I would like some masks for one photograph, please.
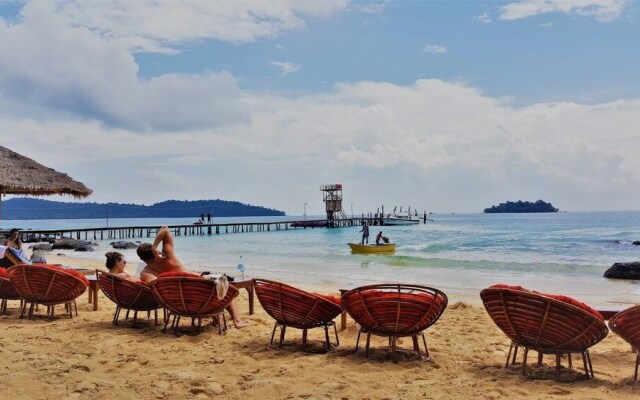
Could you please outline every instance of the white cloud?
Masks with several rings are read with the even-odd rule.
[[[95,192],[93,200],[154,202],[173,197],[191,199],[216,197],[253,202],[291,210],[317,195],[317,184],[339,181],[349,188],[349,199],[364,209],[374,209],[380,204],[397,204],[397,193],[403,193],[402,201],[417,205],[427,199],[432,210],[477,211],[498,200],[543,198],[565,209],[603,209],[628,208],[640,194],[640,138],[635,127],[640,126],[640,99],[589,105],[570,103],[542,103],[520,108],[487,96],[472,87],[433,79],[417,81],[410,87],[380,82],[363,82],[337,85],[332,92],[293,98],[246,92],[244,99],[249,122],[242,125],[210,127],[148,136],[121,129],[117,130],[92,122],[33,121],[0,115],[0,143],[8,143],[12,137],[30,138],[13,148],[87,183]],[[276,189],[293,185],[301,189],[294,194]],[[145,191],[133,190],[143,185]],[[114,184],[120,191],[112,193]]]
[[[423,48],[423,52],[427,53],[442,54],[447,53],[448,51],[446,47],[444,46],[432,44],[426,44]]]
[[[5,102],[16,109],[33,108],[45,114],[53,113],[99,120],[107,124],[138,130],[167,130],[231,124],[245,121],[241,96],[234,77],[225,72],[215,73],[207,72],[197,75],[164,75],[145,81],[138,78],[138,66],[131,54],[118,41],[108,41],[96,36],[86,28],[68,26],[68,19],[54,12],[52,3],[37,2],[26,5],[22,11],[23,18],[20,23],[8,24],[0,23],[0,91]]]
[[[115,0],[93,1],[58,0],[56,3],[57,13],[64,15],[71,21],[74,26],[87,27],[100,36],[124,43],[128,49],[151,52],[174,52],[177,45],[185,42],[204,39],[211,39],[236,43],[252,42],[262,38],[274,38],[287,31],[303,28],[307,17],[325,17],[345,8],[348,0],[322,1],[290,1],[272,0],[250,1],[208,1],[192,0],[170,1],[140,0]]]
[[[491,23],[492,21],[490,14],[488,12],[481,15],[477,16],[476,16],[473,18],[483,23]]]
[[[386,5],[383,3],[376,4],[370,3],[372,4],[366,4],[358,5],[357,8],[362,12],[368,14],[382,14]]]
[[[617,19],[621,14],[627,2],[626,0],[524,0],[526,1],[513,2],[500,7],[501,12],[500,19],[505,20],[513,20],[526,18],[542,14],[553,13],[562,13],[587,17],[592,17],[601,22],[608,22]]]
[[[282,76],[290,74],[298,71],[301,67],[301,65],[294,64],[289,62],[284,62],[270,61],[270,64],[277,67],[281,69],[280,75]]]
[[[544,27],[549,27],[553,26],[553,22],[546,22],[544,23],[540,23],[539,26]]]

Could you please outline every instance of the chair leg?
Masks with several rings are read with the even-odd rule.
[[[572,361],[572,357],[571,353],[568,353],[568,367],[569,369],[573,369]]]
[[[371,334],[369,333],[367,333],[367,338],[365,351],[365,355],[368,359],[369,355],[370,339]]]
[[[278,323],[276,322],[275,322],[270,342],[270,347],[273,347],[273,340],[275,336],[275,332],[277,327],[278,327]]]
[[[2,299],[0,306],[0,311],[2,314],[6,314],[7,310],[7,301],[6,299]]]
[[[156,308],[154,311],[154,326],[157,326],[158,324],[158,311]]]
[[[357,338],[355,352],[353,353],[357,354],[358,352],[359,347],[359,343],[360,337],[362,331],[361,328],[358,332]]]
[[[526,372],[527,359],[528,351],[529,350],[528,347],[525,347],[523,355],[523,356],[522,375],[524,376]]]
[[[585,374],[587,377],[587,379],[590,375],[588,367],[587,360],[585,352],[582,352],[581,354],[583,362],[583,366],[584,368]]]
[[[34,309],[36,305],[35,303],[31,303],[31,307],[29,307],[29,319],[33,318],[33,309]]]
[[[634,382],[637,382],[638,378],[638,368],[640,364],[640,348],[638,351],[637,349],[636,360],[635,370],[634,377]]]
[[[420,360],[421,360],[421,353],[418,340],[417,335],[413,335],[415,336],[412,336],[412,340],[414,347],[414,351],[418,352],[417,353],[417,359]]]
[[[588,349],[585,351],[589,367],[590,375],[591,378],[594,378],[594,371],[592,366],[592,362],[591,362],[589,350]]]
[[[542,366],[543,357],[543,353],[539,352],[538,353],[538,361],[537,363],[538,367]]]
[[[118,324],[119,312],[120,314],[121,307],[118,305],[116,308],[112,322],[113,325],[117,326]]]
[[[127,312],[125,316],[125,320],[128,320],[129,316],[129,314],[130,310],[128,309],[127,308]]]
[[[519,349],[519,346],[516,344],[514,344],[514,351],[512,360],[511,364],[514,365],[516,364],[517,353]]]
[[[303,329],[303,333],[302,340],[303,351],[306,351],[307,337],[307,329]]]
[[[328,329],[328,325],[325,325],[324,328],[325,332],[325,336],[327,349],[328,351],[331,349],[331,345],[329,337]]]
[[[28,304],[25,300],[24,304],[21,304],[21,313],[19,318],[21,319],[23,318],[26,311],[27,305]]]
[[[170,316],[166,314],[165,315],[165,323],[163,329],[163,333],[165,333],[167,332],[167,328],[170,320]]]
[[[424,333],[422,335],[423,343],[425,347],[425,361],[429,361],[430,359],[430,354],[428,350],[426,339]]]
[[[78,315],[77,304],[76,300],[73,301],[75,312],[76,318]]]
[[[139,311],[134,311],[133,320],[133,327],[136,328],[137,320],[137,312]]]
[[[173,328],[175,337],[176,336],[178,336],[178,329],[181,317],[180,315],[176,315],[174,318],[174,326]],[[193,321],[192,322],[193,324]]]
[[[281,328],[280,340],[277,348],[280,349],[281,349],[282,343],[284,339],[286,330],[286,325],[282,325]]]
[[[399,361],[397,358],[396,351],[396,347],[397,337],[391,337],[391,345],[392,355],[392,359],[394,363],[398,363]]]
[[[511,342],[506,359],[505,368],[506,369],[508,368],[509,364],[509,362],[514,345],[514,344],[515,343]]]
[[[337,331],[337,328],[335,323],[333,323],[335,338],[336,338],[336,342],[335,346],[338,347],[339,347],[340,343],[339,344],[339,339]]]
[[[556,358],[556,380],[560,381],[560,377],[561,359],[561,353],[557,353],[555,354]]]

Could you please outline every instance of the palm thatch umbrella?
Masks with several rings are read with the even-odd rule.
[[[68,194],[77,198],[89,196],[93,191],[87,188],[84,184],[74,180],[66,174],[54,170],[44,166],[29,158],[14,152],[4,147],[0,146],[0,203],[3,195],[8,194],[38,195],[64,194]]]

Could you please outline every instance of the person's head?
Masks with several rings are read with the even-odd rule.
[[[143,243],[138,246],[137,250],[137,254],[141,260],[147,263],[151,261],[155,258],[155,253],[152,244],[148,243]]]
[[[109,252],[105,254],[106,258],[106,266],[109,271],[113,273],[118,273],[123,272],[126,262],[124,255],[118,252]]]
[[[15,240],[18,236],[19,234],[19,230],[15,228],[13,228],[12,230],[11,228],[9,235],[9,239]]]

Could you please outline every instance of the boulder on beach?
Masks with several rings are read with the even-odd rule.
[[[64,238],[58,240],[52,245],[52,249],[61,249],[81,251],[92,251],[94,250],[86,250],[86,247],[96,245],[90,241]],[[78,250],[82,248],[84,250]]]
[[[122,241],[116,241],[118,242],[113,242],[109,244],[115,249],[136,249],[138,246],[138,244],[132,242]]]
[[[619,263],[614,263],[609,269],[605,271],[604,276],[605,278],[618,279],[626,279],[635,280],[640,279],[640,262],[621,262]]]
[[[36,251],[43,251],[48,252],[52,250],[52,245],[48,243],[41,243],[31,246],[28,247],[31,249],[33,249],[34,253]]]

